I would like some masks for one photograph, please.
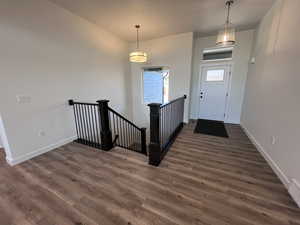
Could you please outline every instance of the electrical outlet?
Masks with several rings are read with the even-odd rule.
[[[276,144],[276,139],[273,135],[271,138],[271,142],[273,146],[274,145]]]
[[[17,102],[21,104],[22,103],[30,103],[31,101],[31,97],[27,95],[18,95],[16,96]]]

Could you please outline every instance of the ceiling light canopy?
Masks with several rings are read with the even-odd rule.
[[[139,31],[140,25],[135,25],[135,27],[137,31],[137,40],[136,45],[137,43],[136,50],[136,51],[130,53],[129,56],[130,62],[138,63],[142,63],[147,62],[147,53],[144,52],[139,49]]]
[[[219,46],[223,46],[234,45],[235,43],[235,29],[231,23],[230,20],[230,11],[231,7],[234,2],[233,0],[230,0],[226,1],[227,12],[227,16],[225,24],[223,29],[220,30],[217,39],[216,44]]]

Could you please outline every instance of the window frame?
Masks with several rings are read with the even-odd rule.
[[[146,101],[145,103],[144,94],[145,87],[144,84],[145,84],[144,81],[144,73],[147,69],[156,68],[161,68],[162,73],[164,71],[168,71],[169,83],[169,87],[170,87],[170,69],[168,67],[156,66],[154,67],[146,67],[142,68],[141,73],[141,79],[142,77],[141,82],[142,82],[141,87],[143,88],[141,88],[142,104],[147,106],[149,104],[153,102],[147,103]],[[164,99],[164,83],[163,81],[162,96],[162,102],[164,102],[160,104],[165,104]],[[168,96],[169,98],[170,89],[170,88],[169,88],[168,92]]]

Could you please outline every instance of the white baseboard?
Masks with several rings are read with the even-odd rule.
[[[290,194],[293,198],[297,204],[300,209],[300,184],[297,180],[293,179],[292,178],[291,184],[288,190]]]
[[[245,126],[241,124],[241,126],[245,133],[248,137],[265,159],[282,182],[288,190],[290,184],[290,180],[289,179],[280,168],[278,165],[271,157],[267,152],[260,144]]]
[[[56,143],[39,149],[35,151],[33,151],[22,156],[16,158],[12,158],[6,157],[6,159],[9,165],[13,166],[23,162],[37,156],[60,147],[73,141],[77,139],[77,136],[72,136],[74,137],[67,138],[60,141]]]
[[[283,172],[279,166],[271,157],[267,152],[259,143],[246,127],[241,124],[241,126],[245,133],[248,137],[265,159],[279,178],[286,188],[292,197],[299,207],[300,207],[300,184],[297,180],[293,179],[290,180],[287,175]]]

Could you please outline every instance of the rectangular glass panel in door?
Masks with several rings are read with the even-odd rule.
[[[208,70],[206,76],[206,81],[211,82],[224,81],[224,77],[225,71],[224,69],[222,70]]]
[[[225,112],[227,101],[227,94],[229,73],[230,65],[225,65],[213,66],[207,65],[202,67],[200,78],[200,90],[199,97],[200,95],[199,102],[200,102],[199,107],[199,118],[204,119],[211,120],[224,121],[225,117]]]

